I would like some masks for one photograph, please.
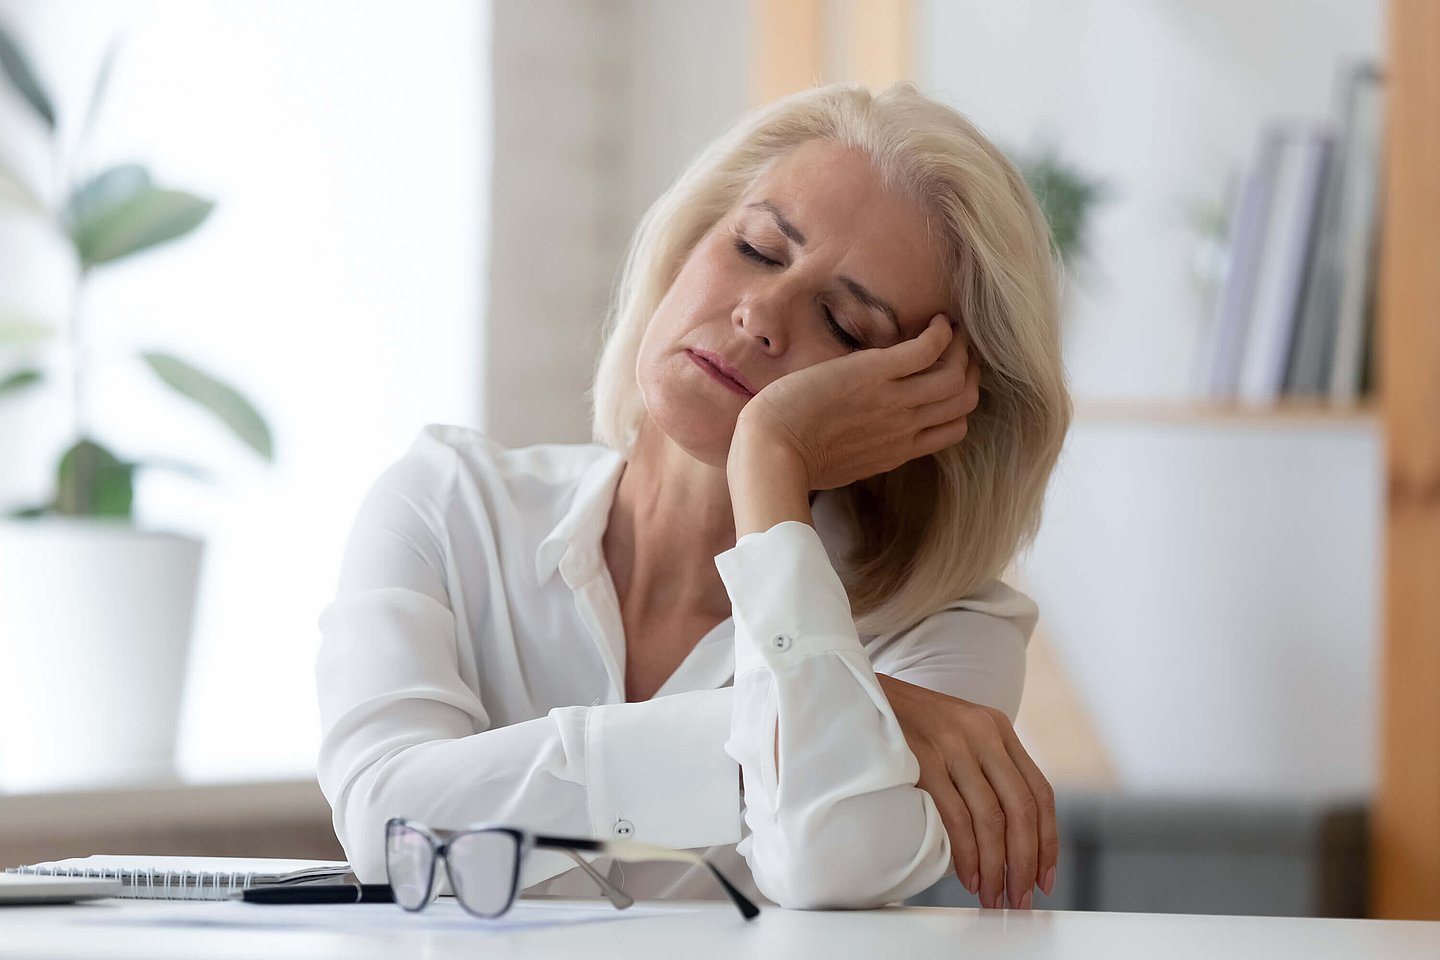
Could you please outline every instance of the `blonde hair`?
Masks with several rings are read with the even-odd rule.
[[[838,490],[854,532],[845,583],[859,632],[874,635],[901,630],[997,577],[1038,532],[1046,489],[1070,423],[1072,409],[1060,352],[1058,321],[1061,272],[1044,214],[1016,167],[965,117],[901,82],[874,96],[860,85],[835,84],[798,93],[751,112],[701,153],[647,212],[635,232],[611,306],[592,390],[595,441],[629,455],[647,412],[635,377],[639,347],[651,316],[692,250],[772,162],[804,142],[826,140],[867,155],[887,189],[916,200],[927,210],[941,253],[951,317],[959,320],[981,365],[980,400],[961,443]]]

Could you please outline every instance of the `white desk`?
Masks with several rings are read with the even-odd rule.
[[[887,960],[891,958],[1144,958],[1259,958],[1403,960],[1440,957],[1440,922],[1230,917],[1047,911],[1019,912],[920,907],[851,912],[805,912],[766,908],[756,920],[746,923],[729,902],[640,902],[649,915],[626,918],[602,901],[547,901],[550,906],[604,907],[614,919],[541,928],[486,929],[446,900],[394,924],[387,912],[400,909],[388,904],[297,907],[108,900],[47,907],[0,907],[0,958],[53,958],[237,958],[275,960],[286,958],[537,958],[721,960]],[[231,912],[218,916],[216,905]]]

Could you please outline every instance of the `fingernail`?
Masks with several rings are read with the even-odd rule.
[[[978,894],[979,884],[979,873],[977,871],[970,879],[966,889],[972,894]]]
[[[1042,889],[1046,896],[1050,896],[1053,891],[1053,887],[1055,879],[1056,867],[1052,866],[1047,872],[1042,885]]]
[[[1027,890],[1022,899],[1019,908],[1027,910],[1031,909],[1033,901],[1033,895],[1031,890]]]

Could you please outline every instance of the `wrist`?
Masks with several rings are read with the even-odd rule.
[[[791,488],[798,487],[808,494],[809,490],[808,472],[803,459],[789,440],[743,419],[737,424],[727,456],[727,475],[733,484],[739,479],[762,475],[771,483],[779,483]]]
[[[809,478],[803,460],[788,442],[753,429],[742,430],[738,425],[727,460],[727,475],[734,515],[737,540],[751,532],[762,532],[783,521],[794,520],[814,525],[809,506]]]

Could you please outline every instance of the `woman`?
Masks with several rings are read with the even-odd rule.
[[[487,820],[569,835],[616,836],[701,851],[751,897],[791,907],[869,907],[906,899],[952,871],[987,906],[1030,907],[1033,887],[1052,890],[1057,846],[1052,790],[1013,733],[1035,604],[994,578],[1033,537],[1071,413],[1058,346],[1056,272],[1044,217],[1015,169],[964,117],[900,84],[878,95],[840,84],[795,95],[751,114],[704,152],[646,214],[630,248],[593,387],[596,443],[506,449],[467,429],[431,425],[371,489],[354,524],[334,602],[323,613],[317,676],[323,731],[318,773],[342,844],[363,881],[384,879],[383,823],[397,815],[449,828]],[[718,897],[706,871],[671,863],[604,864],[634,897]],[[530,894],[593,896],[594,884],[560,853],[539,851],[527,859],[520,887]]]

